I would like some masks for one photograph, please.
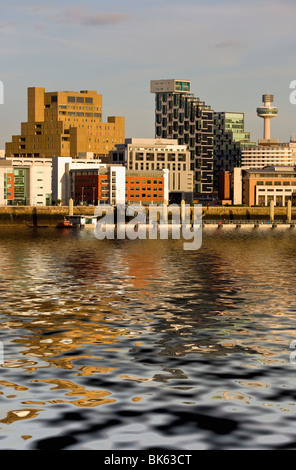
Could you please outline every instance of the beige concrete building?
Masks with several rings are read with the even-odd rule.
[[[190,168],[190,153],[186,145],[180,145],[176,139],[152,139],[130,138],[125,140],[125,144],[117,145],[115,150],[110,152],[109,159],[109,163],[125,165],[128,170],[139,170],[152,171],[165,169],[169,169],[169,186],[170,200],[173,202],[179,202],[183,199],[189,202],[193,200],[193,172]]]
[[[21,123],[21,135],[12,136],[12,141],[6,144],[5,153],[6,157],[50,157],[57,156],[76,157],[81,153],[92,152],[95,158],[108,159],[109,150],[114,149],[116,144],[124,143],[125,123],[124,117],[114,116],[107,118],[107,122],[102,122],[102,96],[95,91],[85,90],[78,92],[45,92],[45,88],[37,87],[28,88],[28,121]]]
[[[268,206],[272,200],[276,206],[286,206],[289,200],[293,200],[293,196],[296,192],[296,166],[283,165],[285,166],[271,166],[260,169],[249,169],[235,168],[232,173],[231,178],[231,190],[233,197],[233,204],[244,204],[249,206],[256,205]]]

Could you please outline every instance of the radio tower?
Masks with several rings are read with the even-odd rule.
[[[270,105],[273,102],[274,96],[270,94],[265,94],[262,96],[262,100],[264,104],[265,105],[258,108],[257,109],[257,114],[258,116],[263,118],[264,120],[264,139],[266,140],[270,140],[270,122],[271,118],[276,117],[278,112],[278,108]]]

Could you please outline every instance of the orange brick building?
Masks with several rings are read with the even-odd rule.
[[[116,190],[116,184],[112,179],[110,168],[105,168],[82,170],[72,170],[71,175],[72,197],[75,205],[84,204],[91,204],[104,203],[108,204],[114,200],[112,195]],[[125,193],[124,198],[126,203],[139,203],[146,205],[153,203],[159,204],[167,200],[168,188],[167,173],[161,170],[157,171],[127,171],[122,167],[123,172]]]

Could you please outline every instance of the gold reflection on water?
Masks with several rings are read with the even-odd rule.
[[[212,398],[212,399],[219,400],[237,400],[245,404],[250,404],[252,397],[242,393],[238,392],[228,391],[223,391],[225,392],[216,393]]]
[[[141,382],[149,382],[153,380],[153,378],[148,378],[138,377],[126,374],[127,375],[119,375],[119,378],[126,380],[135,381],[140,383]]]
[[[82,367],[78,369],[80,372],[72,375],[77,376],[90,376],[97,373],[104,374],[108,373],[116,369],[117,368],[105,367],[85,366]]]
[[[76,406],[81,407],[94,407],[99,405],[103,405],[113,403],[117,400],[113,399],[107,398],[106,397],[112,394],[110,392],[99,390],[88,390],[84,387],[72,382],[68,380],[51,379],[47,379],[43,380],[34,380],[31,382],[39,382],[57,385],[50,390],[71,390],[65,393],[66,396],[81,396],[85,398],[74,400],[68,400],[60,399],[50,400],[49,403],[71,403]]]
[[[21,386],[14,383],[3,380],[1,380],[0,383],[0,385],[7,387],[11,387],[15,389],[15,390],[22,391],[29,390],[29,388],[27,387]]]
[[[88,346],[103,346],[105,351],[119,351],[111,345],[141,333],[134,326],[142,325],[145,332],[154,331],[145,307],[153,303],[153,318],[158,320],[164,337],[172,334],[177,341],[165,351],[174,357],[197,353],[212,357],[228,355],[233,349],[251,354],[264,364],[278,364],[276,345],[281,345],[285,336],[296,335],[296,330],[283,327],[282,319],[290,320],[289,326],[295,321],[295,313],[287,311],[287,305],[295,306],[294,299],[295,291],[291,290],[291,274],[294,268],[288,269],[289,260],[282,261],[280,248],[276,261],[272,242],[234,240],[221,239],[205,243],[205,266],[199,266],[199,253],[165,252],[165,241],[151,250],[151,245],[131,244],[127,248],[85,253],[86,249],[72,250],[57,263],[55,255],[45,243],[43,247],[43,255],[35,258],[33,252],[29,258],[26,250],[21,254],[2,250],[3,257],[0,264],[7,278],[0,273],[1,280],[8,289],[7,279],[14,278],[17,267],[21,266],[22,281],[14,280],[15,297],[9,306],[18,320],[3,321],[1,327],[7,330],[25,330],[14,343],[22,348],[22,359],[5,361],[2,368],[21,368],[27,372],[48,368],[72,371],[74,376],[83,377],[114,372],[116,367],[91,364],[106,359],[90,354],[76,355],[78,348],[86,350]],[[92,407],[116,402],[108,390],[91,390],[70,380],[42,379],[31,381],[52,384],[53,398],[48,403],[69,403],[79,407]],[[201,331],[208,323],[192,309],[192,316],[184,314],[183,305],[190,305],[191,297],[201,297],[205,290],[212,294],[210,310],[207,304],[203,309],[216,323],[223,322],[223,329],[214,337],[203,342],[196,339],[199,324]],[[10,411],[2,422],[9,423],[19,419],[35,418],[40,410],[24,409]],[[226,391],[213,398],[250,403],[250,397],[241,393]],[[118,375],[116,379],[145,383],[156,382],[154,377],[140,377],[130,374]],[[20,391],[26,391],[25,387],[2,380],[0,385]],[[139,304],[137,315],[129,312],[129,304],[134,302]],[[244,326],[251,319],[257,335],[250,335],[250,330]],[[241,382],[241,386],[259,388],[261,384]],[[24,405],[42,406],[44,402],[24,401]],[[190,293],[184,288],[183,281],[190,283]],[[142,397],[134,396],[131,400],[136,403],[142,401]],[[77,364],[77,359],[86,361],[84,366]],[[136,340],[134,345],[140,347],[144,343]],[[182,308],[177,306],[177,300],[183,301]]]
[[[0,422],[6,424],[11,424],[17,421],[29,419],[37,417],[39,412],[43,410],[39,409],[23,409],[23,408],[19,410],[12,410],[8,412],[6,417],[4,419],[0,419]]]

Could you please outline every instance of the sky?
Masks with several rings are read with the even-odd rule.
[[[110,0],[106,1],[96,0],[66,0],[36,1],[13,0],[9,2],[0,0],[1,13],[0,20],[0,78],[4,86],[4,103],[0,105],[0,148],[4,149],[6,141],[10,141],[12,135],[20,134],[21,122],[27,121],[27,87],[42,86],[47,91],[66,91],[95,90],[103,96],[103,121],[107,121],[107,116],[125,116],[125,137],[154,138],[154,95],[150,93],[150,80],[177,78],[191,81],[191,92],[216,111],[245,112],[245,130],[251,132],[251,140],[255,141],[263,137],[263,120],[256,115],[256,108],[262,104],[263,93],[274,93],[274,104],[279,110],[278,117],[271,121],[271,137],[284,142],[289,141],[292,132],[296,135],[296,105],[290,102],[290,83],[296,79],[296,30],[295,26],[296,10],[296,0]]]

